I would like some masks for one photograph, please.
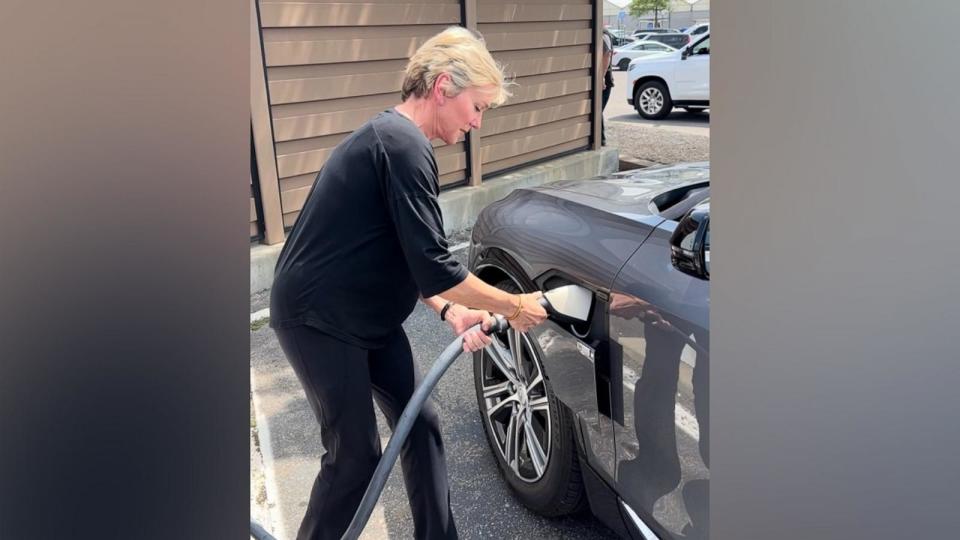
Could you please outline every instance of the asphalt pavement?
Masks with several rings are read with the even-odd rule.
[[[461,538],[531,539],[554,538],[608,539],[617,537],[590,514],[554,519],[543,518],[525,509],[512,496],[501,478],[481,425],[473,384],[472,359],[464,354],[455,362],[434,391],[435,405],[441,418],[451,490],[451,503]],[[294,373],[287,363],[270,326],[251,324],[251,359],[254,405],[257,410],[257,433],[264,465],[267,498],[262,506],[272,522],[271,529],[280,538],[294,539],[323,452],[318,428]],[[400,469],[398,465],[392,473],[364,536],[371,539],[413,539],[413,526]],[[405,325],[419,370],[425,372],[454,336],[447,325],[439,321],[435,313],[419,304]],[[251,296],[251,313],[268,306],[269,292]],[[384,446],[390,432],[378,410],[379,427]],[[451,237],[452,247],[466,240],[467,232]],[[467,249],[453,253],[461,262],[465,262]]]

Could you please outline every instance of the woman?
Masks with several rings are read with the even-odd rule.
[[[319,421],[325,453],[298,536],[302,539],[340,538],[356,510],[376,466],[381,450],[371,398],[375,400],[393,428],[419,381],[409,344],[401,325],[413,309],[418,298],[463,336],[465,352],[481,350],[491,340],[480,331],[463,332],[479,322],[489,329],[490,312],[503,314],[522,332],[543,321],[547,315],[537,301],[540,293],[513,295],[485,284],[449,255],[438,200],[438,171],[430,140],[438,138],[451,145],[471,129],[479,129],[484,110],[502,104],[509,96],[502,72],[476,33],[454,26],[426,41],[408,62],[402,88],[402,103],[374,117],[337,146],[321,171],[279,258],[271,298],[271,323]],[[417,419],[401,453],[402,468],[414,520],[415,538],[456,538],[438,417],[429,402]]]

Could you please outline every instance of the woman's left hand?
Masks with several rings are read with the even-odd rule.
[[[459,305],[452,305],[446,314],[446,321],[458,336],[463,336],[463,348],[465,352],[473,352],[481,350],[491,343],[491,338],[480,329],[468,331],[473,326],[481,322],[481,329],[488,330],[494,323],[494,319],[486,311],[470,309]]]

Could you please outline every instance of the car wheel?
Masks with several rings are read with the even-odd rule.
[[[618,66],[621,71],[627,71],[631,60],[628,58],[624,58],[619,62]]]
[[[493,343],[482,351],[474,353],[474,377],[477,399],[487,440],[503,477],[519,501],[528,508],[544,516],[559,516],[579,511],[587,505],[573,431],[574,422],[569,410],[557,400],[544,373],[541,349],[531,337],[508,328],[505,333],[493,335]],[[521,292],[520,286],[510,280],[505,280],[495,286],[509,292]]]
[[[634,103],[637,111],[643,118],[657,120],[661,119],[667,116],[672,109],[672,102],[668,91],[664,84],[658,81],[651,80],[640,85],[635,92]]]

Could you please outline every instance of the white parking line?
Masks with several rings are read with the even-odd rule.
[[[250,314],[250,322],[251,324],[260,320],[268,318],[270,315],[270,308],[265,308]]]
[[[468,248],[470,244],[469,242],[464,242],[451,247],[449,250],[451,253],[459,251]]]

